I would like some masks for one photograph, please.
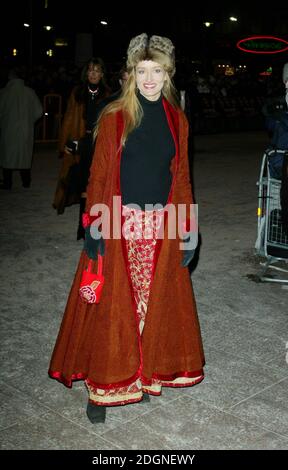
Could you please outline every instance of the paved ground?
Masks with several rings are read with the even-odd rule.
[[[57,216],[51,205],[59,164],[54,147],[37,145],[33,170],[33,184],[30,190],[21,189],[19,176],[15,175],[14,190],[0,193],[1,231],[1,374],[0,440],[2,449],[191,449],[288,449],[288,365],[286,361],[288,336],[287,289],[281,285],[253,283],[246,275],[255,274],[260,266],[253,250],[256,234],[257,180],[266,137],[263,132],[222,135],[196,136],[195,191],[198,204],[202,244],[198,264],[192,276],[197,300],[207,362],[205,381],[189,389],[164,389],[162,397],[152,397],[151,402],[108,409],[106,424],[93,425],[87,420],[85,412],[87,396],[83,383],[76,383],[71,390],[48,378],[47,369],[82,244],[75,241],[77,207],[71,207],[61,216]]]

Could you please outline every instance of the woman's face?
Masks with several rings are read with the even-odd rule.
[[[136,83],[139,90],[142,95],[147,99],[151,101],[156,101],[160,97],[163,86],[166,79],[166,73],[164,69],[159,63],[149,60],[145,60],[138,63],[136,67]]]
[[[98,84],[103,76],[103,74],[102,69],[100,65],[91,64],[88,66],[87,75],[88,81],[92,84]]]

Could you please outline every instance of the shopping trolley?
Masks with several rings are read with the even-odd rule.
[[[257,276],[258,280],[264,282],[288,283],[288,234],[284,229],[281,216],[281,203],[280,199],[281,179],[272,178],[271,163],[274,156],[274,151],[266,150],[263,156],[259,180],[256,184],[259,186],[258,201],[258,224],[257,237],[255,245],[256,253],[261,256],[266,258],[266,262],[261,262],[262,269]],[[286,274],[284,278],[274,277],[269,273],[269,269]],[[287,150],[277,150],[278,157],[282,153],[287,155]]]

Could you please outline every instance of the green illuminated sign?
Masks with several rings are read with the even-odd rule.
[[[255,36],[240,40],[237,44],[237,47],[244,52],[260,54],[270,54],[283,52],[288,49],[288,42],[283,39],[271,36]]]

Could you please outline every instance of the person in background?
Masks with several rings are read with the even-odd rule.
[[[281,97],[278,98],[278,104],[274,110],[272,109],[266,121],[267,128],[271,137],[270,145],[268,150],[270,155],[271,149],[274,157],[270,156],[270,173],[273,178],[282,179],[282,171],[284,155],[283,151],[288,151],[288,108],[286,102],[288,98],[287,90],[288,84],[288,64],[285,64],[283,68],[282,78],[285,88],[285,92],[283,92]]]
[[[0,186],[0,189],[11,190],[13,182],[13,170],[19,170],[22,182],[23,188],[29,188],[31,184],[31,171],[34,141],[34,126],[36,122],[41,116],[43,112],[43,108],[41,102],[32,88],[26,86],[18,71],[14,69],[9,72],[7,85],[0,90],[0,165],[3,169],[3,182]]]
[[[203,378],[204,354],[191,280],[187,266],[194,255],[198,233],[190,216],[193,203],[188,164],[188,121],[180,107],[172,80],[175,70],[174,47],[170,39],[143,33],[130,41],[127,60],[128,79],[120,97],[104,108],[96,129],[96,144],[87,191],[86,211],[83,218],[85,229],[85,243],[49,367],[50,376],[71,387],[74,380],[85,380],[89,396],[86,412],[91,423],[105,422],[106,407],[132,404],[161,394],[162,387],[189,387],[201,382]],[[82,273],[90,266],[93,272],[102,268],[105,281],[101,299],[86,297],[79,296]],[[174,209],[179,226],[174,236],[169,236],[167,208]],[[109,236],[100,215],[104,210],[113,221],[113,237]],[[91,286],[83,285],[84,292],[90,291]],[[99,214],[96,204],[102,205]]]
[[[98,119],[101,113],[106,106],[110,103],[120,98],[126,84],[128,77],[128,73],[125,65],[120,70],[118,76],[118,82],[120,86],[120,88],[115,92],[106,98],[102,100],[99,104],[97,116],[97,120]]]
[[[94,145],[92,133],[96,123],[99,111],[98,109],[100,102],[110,94],[110,89],[106,83],[105,76],[105,67],[101,58],[90,58],[83,69],[81,77],[81,84],[77,86],[73,89],[67,104],[67,109],[64,116],[59,141],[59,147],[60,155],[63,159],[54,199],[53,206],[57,210],[58,214],[62,214],[66,206],[80,202],[79,222],[77,232],[77,239],[85,238],[81,220],[86,200],[86,187],[88,182],[89,170],[91,164]]]
[[[286,63],[285,65],[284,63],[282,77],[285,88],[286,93],[285,94],[285,99],[287,108],[285,109],[288,109],[288,63]]]
[[[128,74],[126,66],[123,66],[120,70],[118,74],[118,82],[120,86],[120,88],[110,96],[104,100],[103,101],[101,104],[103,108],[103,103],[105,103],[105,106],[111,102],[119,98],[127,82],[128,78]]]
[[[286,108],[283,113],[282,122],[282,127],[285,126],[286,136],[286,147],[287,151],[283,159],[282,176],[282,180],[280,194],[281,212],[283,228],[288,237],[288,63],[284,64],[282,77],[285,88],[285,96]]]
[[[129,75],[127,71],[127,67],[125,66],[123,66],[120,71],[119,74],[119,82],[121,89],[120,87],[121,92],[124,86],[127,82]]]
[[[268,97],[264,103],[262,107],[262,112],[265,118],[265,126],[267,130],[269,137],[273,139],[274,129],[275,131],[275,126],[279,120],[287,110],[288,91],[288,84],[287,80],[288,72],[288,63],[284,64],[282,72],[282,78],[285,88],[285,95],[283,92],[279,93],[279,92],[274,96]]]

